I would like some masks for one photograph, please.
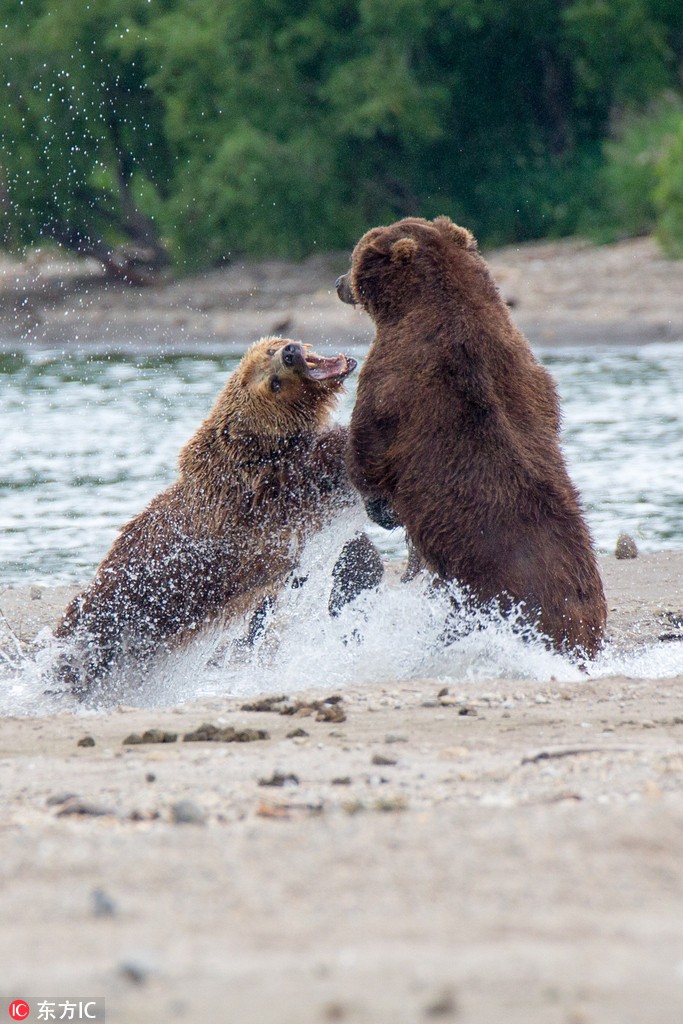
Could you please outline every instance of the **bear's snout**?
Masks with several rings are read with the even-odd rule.
[[[287,344],[282,350],[282,361],[285,366],[290,367],[294,365],[298,355],[301,355],[301,346],[294,344]]]
[[[335,285],[338,296],[342,302],[354,305],[356,304],[356,300],[350,285],[349,278],[350,275],[348,273],[337,278]]]

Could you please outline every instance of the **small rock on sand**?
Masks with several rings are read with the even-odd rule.
[[[182,800],[175,803],[171,806],[171,816],[174,823],[179,824],[195,824],[199,825],[204,824],[206,820],[206,816],[202,809],[195,803],[190,800]]]
[[[621,533],[618,537],[615,549],[615,557],[620,560],[635,559],[638,555],[638,551],[636,543],[633,537],[625,533]]]

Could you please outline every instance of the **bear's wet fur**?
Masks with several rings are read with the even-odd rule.
[[[358,500],[344,467],[347,428],[330,425],[330,416],[346,377],[357,364],[343,355],[324,360],[299,342],[268,337],[251,346],[227,382],[208,417],[179,454],[179,478],[124,527],[87,588],[70,603],[54,635],[67,642],[57,671],[79,696],[86,696],[131,657],[139,666],[150,656],[182,646],[206,626],[250,611],[286,581],[296,564],[305,540],[341,510]],[[371,574],[376,584],[381,576],[381,560],[373,546]],[[354,580],[346,579],[347,594],[352,596],[366,584],[367,574],[354,590]]]
[[[418,558],[443,581],[457,581],[480,604],[496,602],[505,609],[522,602],[526,619],[538,627],[556,650],[580,657],[593,657],[601,646],[606,620],[606,603],[595,554],[577,493],[568,475],[559,440],[560,411],[556,388],[548,371],[536,360],[524,335],[517,329],[471,233],[443,216],[431,221],[413,217],[367,231],[353,250],[350,271],[336,282],[340,299],[362,306],[375,322],[376,334],[359,377],[347,456],[350,477],[365,497],[368,510],[378,521],[403,523]]]

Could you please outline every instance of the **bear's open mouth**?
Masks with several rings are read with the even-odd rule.
[[[305,360],[309,377],[317,381],[342,380],[352,372],[357,366],[356,360],[343,354],[333,357],[322,357],[311,351],[305,345]]]

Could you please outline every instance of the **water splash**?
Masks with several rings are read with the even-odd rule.
[[[133,668],[117,678],[99,701],[99,709],[122,703],[144,707],[168,706],[214,696],[248,697],[255,694],[290,693],[314,687],[341,690],[347,685],[429,678],[445,683],[473,684],[498,679],[579,682],[588,676],[570,659],[548,651],[539,636],[518,634],[519,623],[494,611],[470,613],[467,628],[454,642],[444,641],[444,629],[453,611],[447,591],[434,591],[427,579],[419,577],[403,585],[389,571],[379,588],[361,595],[333,618],[327,612],[334,563],[345,542],[364,526],[361,515],[332,523],[308,544],[296,576],[307,580],[284,588],[267,614],[263,630],[252,644],[247,643],[248,617],[202,635],[186,650],[156,661],[147,672]],[[8,664],[1,668],[0,714],[31,715],[79,709],[71,694],[45,693],[48,669],[56,654],[56,642],[45,634],[42,647],[31,660],[10,655]],[[611,645],[589,668],[589,678],[619,675],[659,679],[683,673],[683,643],[667,645],[644,645],[630,652]]]
[[[644,643],[632,650],[624,651],[613,645],[608,645],[598,658],[589,667],[588,673],[591,678],[602,678],[612,676],[624,676],[636,679],[665,679],[683,675],[683,641],[675,641],[667,644],[659,643]]]

